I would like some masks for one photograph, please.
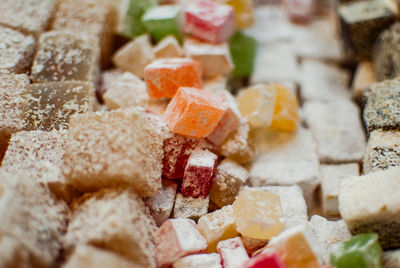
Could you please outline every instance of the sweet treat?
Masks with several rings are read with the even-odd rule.
[[[154,55],[150,41],[149,36],[147,35],[142,35],[137,37],[133,40],[129,42],[115,52],[112,60],[115,65],[119,68],[123,70],[128,71],[132,73],[140,78],[144,78],[144,68],[154,59]]]
[[[243,264],[243,267],[248,268],[260,268],[264,267],[277,268],[286,268],[286,266],[283,262],[278,254],[273,250],[265,250],[251,258]]]
[[[243,267],[243,265],[249,258],[242,242],[240,238],[238,237],[237,237],[225,240],[219,242],[217,246],[218,251],[221,257],[221,261],[223,268],[236,268]]]
[[[65,147],[64,162],[64,173],[69,183],[80,191],[92,191],[104,187],[119,184],[130,185],[141,197],[149,197],[155,195],[161,187],[161,168],[163,139],[161,131],[158,126],[157,120],[140,109],[132,107],[125,109],[120,109],[108,112],[89,113],[73,116],[70,121],[70,127]]]
[[[242,29],[251,26],[254,22],[253,5],[253,1],[251,0],[212,0],[219,3],[231,5],[233,9],[235,14],[235,18],[236,24],[239,29]]]
[[[174,36],[167,36],[157,43],[157,44],[153,49],[154,54],[155,58],[174,58],[183,56],[184,52],[177,40]]]
[[[300,121],[298,113],[298,101],[296,96],[294,92],[289,88],[283,85],[277,84],[270,84],[275,89],[276,93],[276,101],[272,121],[270,127],[271,130],[287,132],[291,132],[297,130]]]
[[[383,266],[386,268],[395,268],[399,266],[400,264],[400,251],[398,250],[390,250],[392,251],[387,251],[382,254],[382,258]]]
[[[181,193],[177,193],[174,206],[173,213],[173,218],[188,218],[196,221],[201,217],[206,214],[209,206],[209,196],[203,197],[195,197],[185,196]]]
[[[221,263],[221,259],[219,255],[220,254],[213,253],[211,254],[199,254],[187,256],[180,259],[175,262],[174,261],[173,267],[176,268],[222,268]]]
[[[158,229],[155,236],[157,256],[157,267],[163,267],[172,264],[179,259],[188,255],[199,253],[203,253],[207,247],[207,243],[204,237],[199,232],[194,221],[189,219],[169,219]]]
[[[257,47],[257,43],[255,39],[242,33],[243,32],[237,32],[229,39],[229,43],[230,53],[234,67],[232,72],[232,76],[242,78],[246,77],[250,77],[253,72],[256,53]]]
[[[143,25],[156,41],[160,41],[161,40],[169,35],[173,35],[180,40],[182,36],[181,35],[181,24],[182,14],[181,7],[178,5],[163,5],[149,8],[146,12],[141,19]]]
[[[368,61],[363,61],[358,64],[355,72],[351,88],[352,88],[353,94],[357,99],[361,99],[364,93],[370,86],[371,85],[378,82],[377,79],[372,62]]]
[[[309,22],[314,14],[314,12],[316,8],[316,1],[312,0],[285,0],[283,1],[285,10],[290,20],[295,23],[305,23]]]

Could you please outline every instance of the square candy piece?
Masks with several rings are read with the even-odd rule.
[[[208,150],[204,150],[200,148],[196,148],[192,153],[189,158],[185,169],[181,189],[181,191],[184,196],[197,197],[205,197],[209,194],[212,184],[214,172],[217,162],[218,156]]]
[[[153,61],[151,64],[147,65],[144,71],[145,80],[146,82],[148,93],[152,98],[172,98],[180,87],[187,87],[202,88],[202,67],[200,63],[191,59],[185,58],[165,58]]]
[[[281,259],[281,258],[277,253],[276,251],[269,249],[271,250],[265,250],[258,254],[254,256],[250,259],[244,263],[243,267],[246,268],[261,268],[265,267],[272,268],[286,268],[286,266]]]
[[[184,44],[184,49],[186,56],[191,58],[201,63],[203,68],[203,73],[204,77],[213,77],[221,75],[226,75],[233,70],[233,64],[230,55],[229,48],[227,43],[213,44],[208,43],[204,42],[191,38],[186,38]]]
[[[87,113],[73,116],[70,121],[70,126],[65,148],[64,160],[65,168],[64,172],[69,183],[79,190],[84,191],[92,191],[107,186],[119,184],[129,185],[143,197],[149,197],[154,195],[161,189],[161,180],[163,136],[158,123],[158,119],[146,113],[141,109],[133,107],[132,108],[120,109],[108,112]]]
[[[213,254],[197,254],[184,257],[178,260],[173,264],[173,268],[222,268],[220,255],[215,253],[211,253]]]
[[[186,33],[192,34],[195,37],[211,43],[220,43],[228,40],[233,34],[235,32],[236,26],[233,8],[231,6],[222,4],[215,3],[209,0],[199,0],[201,1],[196,1],[187,7],[185,11],[185,17],[186,21],[185,28]]]
[[[76,33],[70,33],[59,31],[44,32],[40,37],[38,49],[35,56],[31,72],[31,79],[36,83],[73,80],[80,81],[90,81],[94,82],[97,78],[99,70],[98,61],[98,47],[94,39],[77,35]]]
[[[190,197],[186,197],[180,193],[179,192],[176,196],[174,208],[173,213],[173,218],[189,218],[196,221],[201,217],[207,213],[209,205],[209,198],[208,196],[204,198],[202,197],[196,197],[198,198]]]
[[[283,85],[277,84],[270,84],[276,91],[276,100],[273,117],[271,122],[270,129],[277,131],[287,132],[291,132],[296,131],[300,122],[298,111],[299,105],[297,97],[294,91],[288,87]]]
[[[230,56],[231,55],[234,67],[232,74],[235,77],[243,78],[250,77],[253,73],[256,54],[257,46],[257,42],[255,38],[246,35],[240,32],[238,32],[229,39],[230,52]]]
[[[142,35],[129,42],[115,52],[112,60],[115,65],[119,68],[123,70],[128,71],[132,73],[140,78],[144,78],[144,68],[154,59],[154,55],[150,41],[149,35]]]
[[[31,64],[33,59],[33,55],[35,51],[35,40],[33,36],[29,35],[25,35],[19,32],[12,29],[0,26],[0,74],[18,73],[22,73],[27,72]]]
[[[159,42],[158,43],[153,49],[154,54],[155,58],[174,58],[183,56],[183,50],[177,40],[174,36],[167,36]]]
[[[207,243],[204,237],[200,234],[194,221],[189,219],[169,219],[157,230],[155,237],[157,256],[157,267],[165,267],[172,264],[182,257],[193,254],[202,253],[207,249]]]
[[[68,128],[70,117],[76,113],[84,113],[93,111],[95,98],[93,85],[89,82],[71,81],[66,81],[64,82],[54,82],[30,84],[26,88],[26,93],[24,96],[26,100],[26,104],[23,110],[27,123],[26,129],[31,130],[41,130],[48,131],[54,129],[60,130]]]
[[[214,1],[223,4],[227,4],[231,6],[234,9],[235,17],[236,24],[239,29],[243,29],[248,27],[252,25],[254,23],[253,0],[212,0]]]
[[[242,242],[240,238],[238,237],[237,237],[225,240],[219,242],[217,246],[218,251],[221,257],[222,262],[222,266],[225,268],[239,268],[243,267],[243,265],[249,258]]]
[[[194,88],[181,87],[169,104],[164,114],[164,119],[166,122],[169,129],[176,133],[187,136],[200,138],[206,136],[212,132],[222,118],[225,111],[218,99],[216,99],[214,94]]]

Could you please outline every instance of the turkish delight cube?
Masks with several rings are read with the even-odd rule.
[[[167,36],[159,42],[158,43],[153,49],[154,54],[155,58],[174,58],[183,56],[183,50],[177,40],[174,36]]]
[[[156,233],[155,238],[157,257],[157,263],[158,267],[164,267],[173,263],[182,257],[193,254],[202,253],[207,249],[207,243],[204,237],[200,234],[194,221],[189,219],[169,219],[160,227]]]
[[[312,18],[316,9],[316,1],[312,0],[285,0],[283,1],[284,5],[284,8],[289,18],[292,22],[299,23],[308,23]]]
[[[98,65],[97,44],[90,38],[80,36],[75,33],[70,33],[59,31],[44,32],[40,37],[38,48],[31,71],[31,79],[36,83],[73,80],[78,81],[90,81],[95,82],[99,73]]]
[[[64,161],[64,172],[69,183],[79,190],[84,191],[92,191],[107,186],[118,184],[130,185],[138,193],[143,197],[149,197],[155,195],[161,187],[161,180],[163,135],[159,126],[158,119],[148,114],[144,110],[134,107],[115,110],[108,112],[102,112],[81,114],[73,116],[70,121],[70,126],[65,148]]]
[[[400,266],[400,250],[396,249],[398,250],[395,250],[385,251],[382,256],[382,260],[385,268],[395,268]]]
[[[240,29],[246,28],[250,26],[254,23],[254,15],[253,4],[253,0],[213,0],[213,1],[224,4],[228,4],[229,5],[234,9],[236,25]]]
[[[225,268],[238,268],[243,267],[243,265],[249,258],[242,242],[240,238],[238,237],[237,237],[225,240],[219,242],[217,246],[218,251],[221,257],[222,265]]]
[[[257,43],[255,39],[240,32],[235,33],[229,40],[230,53],[233,62],[234,68],[232,72],[232,76],[241,78],[250,77],[253,72],[254,68],[257,47]]]
[[[95,98],[93,85],[89,82],[73,81],[66,81],[64,82],[52,82],[31,84],[26,87],[26,92],[24,96],[26,100],[26,104],[23,110],[23,114],[27,122],[26,130],[42,130],[46,131],[54,129],[59,130],[68,128],[70,117],[74,114],[78,114],[93,111]]]
[[[270,249],[271,250],[265,250],[258,254],[254,256],[244,263],[243,267],[246,268],[260,268],[264,267],[273,268],[286,268],[286,266],[281,259],[281,257],[275,251]]]
[[[189,218],[197,221],[199,218],[206,214],[209,206],[209,197],[189,197],[185,196],[180,193],[179,192],[176,196],[175,203],[173,211],[173,217],[176,218]]]
[[[283,85],[277,84],[271,84],[270,86],[274,88],[276,92],[276,102],[274,108],[273,116],[272,121],[270,125],[270,129],[277,131],[292,132],[298,129],[299,121],[300,121],[298,111],[298,100],[295,92],[288,87]]]
[[[197,254],[184,257],[174,262],[173,267],[176,268],[222,268],[221,263],[221,259],[219,255],[220,254],[213,253],[211,254]]]

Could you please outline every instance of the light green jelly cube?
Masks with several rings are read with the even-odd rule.
[[[253,71],[256,52],[257,47],[257,43],[255,39],[244,34],[239,32],[233,35],[229,41],[231,57],[235,67],[232,73],[233,78],[234,77],[242,78],[249,77]]]
[[[126,9],[123,16],[122,25],[120,26],[119,33],[124,36],[131,38],[138,36],[146,32],[146,29],[142,23],[141,19],[145,12],[150,8],[158,4],[158,0],[123,0],[121,5],[125,5]]]

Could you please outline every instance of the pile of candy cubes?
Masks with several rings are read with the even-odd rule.
[[[184,268],[400,268],[400,43],[399,2],[394,0],[54,0],[0,0],[0,176],[0,267],[34,267],[93,268],[97,267]]]

